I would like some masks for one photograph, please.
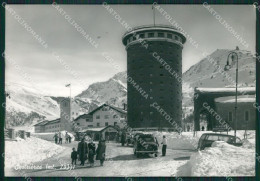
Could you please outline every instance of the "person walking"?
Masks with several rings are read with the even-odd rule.
[[[99,142],[98,146],[96,150],[96,155],[97,153],[96,158],[96,160],[100,160],[100,164],[102,167],[105,160],[106,145],[104,138],[103,140],[102,138]]]
[[[73,152],[72,150],[71,157],[72,161],[72,165],[76,165],[77,156],[78,154],[76,150],[75,152],[75,148],[72,148]]]
[[[65,137],[66,140],[65,143],[68,143],[68,139],[69,137],[68,132],[66,132]]]
[[[71,142],[71,136],[69,134],[68,138],[70,144]]]
[[[125,144],[126,137],[125,133],[122,133],[121,138],[121,145],[124,146]]]
[[[58,134],[59,140],[59,144],[62,144],[62,135],[60,131]]]
[[[96,148],[95,143],[94,143],[92,139],[91,139],[90,143],[88,145],[89,150],[88,159],[89,162],[91,167],[95,166],[94,165],[94,156],[96,153],[95,154]]]
[[[166,137],[164,134],[163,139],[161,144],[163,145],[162,148],[162,156],[165,156],[166,155],[167,141]]]
[[[58,134],[56,132],[53,138],[55,139],[55,144],[58,144]]]
[[[77,151],[79,156],[79,158],[81,162],[80,166],[81,165],[84,166],[86,159],[87,161],[88,151],[89,153],[88,148],[88,146],[86,142],[85,143],[85,138],[86,137],[82,138],[81,142],[78,143],[78,147]]]

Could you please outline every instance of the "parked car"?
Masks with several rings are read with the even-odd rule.
[[[157,139],[153,135],[149,134],[137,134],[139,135],[135,135],[136,141],[135,139],[134,146],[134,154],[138,157],[139,157],[143,154],[154,154],[156,158],[158,154],[158,149],[159,145]]]
[[[216,141],[224,141],[228,143],[229,144],[236,146],[241,146],[242,144],[242,142],[240,138],[230,135],[223,134],[211,133],[204,133],[200,138],[198,144],[198,150],[202,150],[206,148],[207,147],[211,147],[212,143]]]

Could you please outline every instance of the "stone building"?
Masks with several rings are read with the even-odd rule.
[[[198,88],[196,87],[194,91],[194,123],[195,131],[201,130],[202,124],[200,123],[206,122],[205,129],[208,130],[212,130],[220,125],[227,124],[231,129],[235,129],[234,119],[235,120],[234,114],[235,102],[235,88]],[[238,88],[238,97],[237,120],[237,129],[244,129],[246,128],[251,129],[255,129],[256,119],[256,110],[253,104],[255,101],[255,87],[248,87],[244,88]]]
[[[120,127],[124,127],[126,124],[126,111],[122,109],[111,105],[105,104],[104,104],[100,106],[87,114],[82,115],[75,119],[74,122],[77,126],[83,129],[92,128],[104,127],[109,126],[114,126],[116,125]]]
[[[133,81],[127,81],[127,117],[129,126],[133,128],[164,129],[172,128],[172,124],[167,121],[163,115],[153,108],[149,106],[155,102],[156,102],[172,117],[174,122],[177,122],[180,126],[182,117],[182,86],[181,82],[182,72],[182,54],[183,44],[185,43],[186,39],[184,35],[172,26],[160,25],[153,26],[143,26],[134,28],[133,30],[124,34],[122,38],[123,43],[127,52],[127,74]],[[144,97],[140,91],[140,88],[150,96]]]

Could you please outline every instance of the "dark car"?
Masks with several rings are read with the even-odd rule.
[[[242,142],[240,138],[230,135],[223,134],[211,133],[204,133],[200,138],[198,144],[198,150],[202,150],[206,148],[207,147],[211,147],[212,143],[216,141],[224,141],[228,143],[229,144],[236,146],[241,146],[242,144]]]
[[[136,138],[134,145],[134,154],[138,157],[139,157],[144,154],[154,154],[156,158],[158,154],[158,149],[159,145],[157,139],[153,135],[149,134],[138,134],[138,137],[136,134],[135,138]]]

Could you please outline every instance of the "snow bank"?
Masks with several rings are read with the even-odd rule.
[[[217,141],[212,144],[212,147],[206,149],[198,152],[192,155],[189,162],[187,163],[191,173],[191,176],[255,176],[255,150],[252,148],[249,149],[244,147],[237,147],[226,143],[222,141]]]
[[[18,165],[23,166],[34,163],[35,162],[41,161],[45,159],[54,155],[58,154],[64,150],[65,149],[61,146],[57,145],[48,141],[33,137],[32,137],[25,139],[19,139],[18,137],[17,141],[5,141],[5,167],[8,168],[13,168]]]
[[[45,140],[50,141],[54,141],[54,137],[55,133],[53,132],[51,133],[32,133],[32,136]],[[64,137],[63,142],[65,142],[65,139],[64,141],[65,137],[66,131],[61,131],[61,132],[63,139]],[[73,138],[70,140],[74,141],[75,139],[75,138],[73,134],[68,132],[68,134]]]

